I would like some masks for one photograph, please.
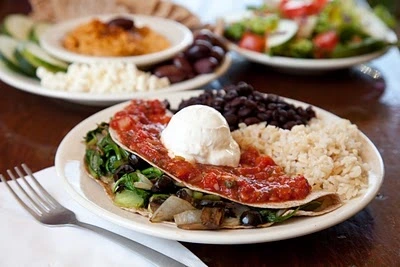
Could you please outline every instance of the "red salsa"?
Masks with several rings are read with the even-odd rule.
[[[122,143],[149,161],[181,180],[195,187],[219,194],[227,198],[244,203],[255,203],[278,202],[303,199],[310,193],[311,187],[303,176],[290,177],[286,175],[282,167],[278,166],[269,156],[260,154],[255,148],[248,148],[242,151],[239,167],[218,166],[196,163],[190,163],[179,157],[169,158],[167,150],[160,140],[160,134],[169,122],[171,115],[167,111],[163,103],[157,100],[133,100],[125,109],[115,114],[111,121],[110,125],[117,133]]]

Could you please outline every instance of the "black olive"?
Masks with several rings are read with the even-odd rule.
[[[117,17],[108,22],[109,27],[110,26],[114,26],[122,28],[125,30],[129,30],[133,28],[134,28],[134,22],[130,19],[125,18],[121,17]]]
[[[200,201],[199,204],[202,207],[225,207],[225,202],[221,201],[216,201],[205,199],[204,199]]]
[[[129,163],[133,166],[137,165],[139,161],[138,157],[134,154],[130,154],[128,158]]]
[[[193,202],[193,198],[191,194],[189,194],[189,189],[183,188],[181,189],[176,192],[176,196],[187,201],[191,203]]]
[[[121,165],[116,171],[113,176],[114,180],[115,181],[116,181],[121,178],[124,174],[129,173],[135,171],[135,168],[128,164],[123,164],[125,165]]]
[[[244,211],[240,217],[240,221],[242,225],[252,226],[256,226],[262,224],[262,219],[261,214],[257,211],[251,210],[247,210],[249,211]]]
[[[168,176],[164,174],[160,177],[157,180],[152,187],[151,190],[154,193],[171,193],[176,191],[176,187],[174,183],[173,179]]]

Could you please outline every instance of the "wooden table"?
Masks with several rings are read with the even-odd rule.
[[[231,69],[223,78],[224,82],[235,83],[242,80],[252,84],[256,89],[304,101],[328,110],[355,123],[377,146],[385,162],[385,180],[379,194],[365,209],[343,223],[322,231],[298,238],[276,242],[246,245],[207,245],[183,243],[209,266],[387,266],[400,266],[400,235],[398,230],[400,223],[400,193],[399,164],[400,148],[400,55],[398,50],[393,50],[385,56],[370,63],[383,74],[380,79],[374,79],[356,70],[346,70],[319,76],[298,76],[279,73],[265,66],[236,59]],[[28,163],[34,171],[54,165],[54,158],[58,145],[62,139],[78,122],[100,110],[99,108],[78,105],[23,92],[0,81],[0,173],[5,173],[6,169],[24,162]],[[8,13],[29,12],[29,7],[26,1],[1,0],[0,5],[0,20]]]

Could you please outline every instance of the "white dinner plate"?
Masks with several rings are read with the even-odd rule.
[[[383,180],[384,168],[382,158],[374,145],[364,134],[360,133],[363,144],[362,158],[371,166],[368,179],[368,188],[364,194],[346,203],[336,210],[325,215],[314,217],[303,217],[293,218],[283,223],[274,225],[268,228],[240,229],[231,230],[205,231],[201,230],[195,231],[179,229],[173,223],[151,223],[147,218],[121,209],[113,205],[104,192],[102,187],[86,174],[83,165],[85,146],[82,142],[87,132],[96,128],[99,123],[109,120],[115,113],[123,108],[128,103],[122,103],[115,106],[110,107],[91,116],[80,123],[67,134],[58,147],[55,159],[55,164],[58,175],[64,187],[72,197],[90,212],[95,214],[114,223],[132,230],[163,238],[188,242],[214,244],[234,244],[266,242],[291,238],[313,233],[337,224],[349,218],[364,208],[376,195]],[[202,91],[186,91],[157,96],[160,100],[168,99],[174,108],[182,99],[186,99],[192,96],[197,95]],[[314,107],[318,117],[329,120],[334,120],[339,118],[324,110]],[[300,106],[307,107],[310,105],[300,102],[287,99],[287,101]]]
[[[76,62],[87,63],[103,61],[109,62],[112,61],[125,61],[133,63],[140,67],[154,64],[173,57],[174,55],[183,50],[192,43],[193,39],[192,32],[185,26],[175,21],[167,19],[156,17],[142,15],[122,14],[110,14],[104,15],[91,16],[70,20],[53,25],[41,35],[40,40],[41,47],[54,56],[68,62]],[[63,47],[62,41],[66,34],[78,26],[97,18],[103,21],[108,21],[116,17],[124,17],[134,20],[135,25],[139,27],[146,26],[150,27],[151,29],[167,38],[170,42],[171,46],[164,50],[154,53],[136,56],[116,57],[104,57],[85,55],[70,51]]]
[[[267,54],[257,52],[241,48],[233,42],[228,41],[227,43],[230,50],[234,51],[240,55],[251,61],[263,64],[285,72],[291,73],[306,74],[319,73],[334,70],[347,68],[371,61],[372,60],[379,57],[388,51],[389,47],[379,51],[357,56],[344,58],[326,59],[306,59],[276,56],[271,56]],[[390,43],[396,44],[398,40],[396,33],[391,30],[384,25],[374,16],[370,14],[370,22],[381,30],[380,37]],[[230,14],[223,17],[228,24],[239,20],[243,18],[248,18],[252,16],[252,12],[248,11],[234,14]]]
[[[153,91],[124,93],[99,93],[71,92],[55,90],[42,87],[38,79],[31,78],[11,70],[0,60],[0,80],[14,87],[27,92],[53,98],[62,99],[68,101],[91,106],[108,106],[128,100],[137,97],[142,97],[161,94],[168,92],[172,92],[188,90],[198,88],[207,84],[224,74],[228,69],[232,62],[231,56],[227,53],[224,60],[221,65],[217,68],[215,72],[208,74],[202,74],[188,80],[173,84],[165,88],[161,88]]]

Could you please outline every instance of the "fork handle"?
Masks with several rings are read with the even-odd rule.
[[[132,240],[112,232],[100,227],[79,221],[74,221],[73,225],[79,226],[90,230],[98,234],[102,235],[106,237],[112,241],[125,247],[131,250],[137,254],[143,257],[153,265],[162,267],[167,266],[174,266],[178,267],[186,266],[181,263],[157,251],[152,249]]]

